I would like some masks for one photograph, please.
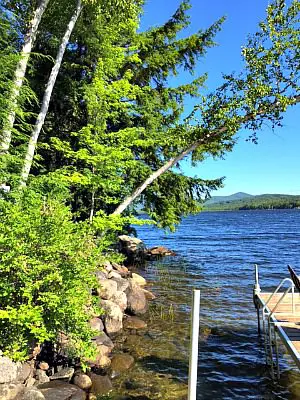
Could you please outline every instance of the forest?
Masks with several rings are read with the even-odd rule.
[[[216,203],[204,205],[203,209],[207,211],[248,210],[271,209],[295,209],[300,208],[300,196],[296,195],[283,195],[277,194],[272,195],[270,194],[261,195],[253,196],[238,200],[228,201],[223,201]]]
[[[120,255],[114,251],[118,235],[131,232],[133,224],[152,223],[163,229],[175,229],[183,216],[199,212],[210,191],[222,187],[223,177],[209,180],[185,175],[179,165],[183,159],[197,166],[208,157],[219,158],[234,150],[238,132],[246,132],[245,139],[259,143],[260,128],[267,122],[271,126],[281,126],[282,114],[300,101],[299,84],[299,65],[300,53],[299,22],[300,0],[293,0],[286,5],[284,1],[272,0],[255,33],[249,36],[242,49],[243,69],[234,73],[227,71],[223,76],[223,84],[214,90],[204,89],[207,75],[194,76],[196,64],[216,43],[216,36],[221,29],[225,17],[190,35],[183,34],[189,23],[189,2],[184,0],[165,24],[143,31],[139,29],[143,6],[142,0],[1,0],[0,5],[0,329],[0,350],[15,360],[26,359],[31,344],[55,341],[59,332],[65,332],[72,341],[74,354],[83,359],[93,355],[90,339],[93,333],[86,322],[99,311],[90,290],[97,287],[94,271],[106,261],[120,260]],[[190,82],[174,87],[170,85],[170,77],[179,75],[184,71],[190,73]],[[144,221],[137,217],[137,210],[141,206],[151,219]],[[192,110],[185,110],[186,98],[194,98],[195,105]]]

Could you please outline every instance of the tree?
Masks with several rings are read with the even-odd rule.
[[[253,130],[252,140],[257,141],[256,133],[261,127],[264,121],[269,120],[273,125],[280,125],[281,115],[288,106],[294,105],[300,101],[299,88],[299,50],[300,42],[298,26],[300,4],[299,0],[294,0],[286,10],[284,1],[276,1],[268,7],[266,20],[260,24],[260,31],[250,38],[247,46],[243,48],[243,55],[245,62],[245,72],[238,76],[230,75],[224,75],[224,84],[208,96],[200,104],[196,106],[184,125],[179,125],[175,128],[178,132],[182,131],[189,132],[190,144],[182,148],[175,157],[170,158],[161,168],[151,174],[130,196],[126,197],[113,213],[115,215],[122,213],[148,186],[188,155],[191,154],[194,161],[201,161],[207,151],[207,146],[220,145],[224,148],[234,145],[234,135],[243,127],[249,128]]]
[[[223,19],[214,24],[208,29],[181,40],[176,39],[177,33],[188,25],[187,11],[188,3],[184,2],[169,21],[163,26],[141,34],[125,35],[121,30],[121,35],[112,35],[105,45],[91,84],[87,86],[85,99],[89,115],[87,126],[63,141],[56,137],[51,146],[60,151],[60,158],[65,157],[65,166],[60,170],[75,186],[77,195],[81,193],[85,205],[96,202],[96,209],[111,213],[118,202],[127,194],[131,192],[139,179],[146,177],[154,166],[161,164],[161,157],[168,156],[176,151],[178,139],[173,129],[174,125],[179,121],[184,108],[184,101],[186,96],[196,97],[205,80],[205,76],[200,76],[189,84],[174,88],[168,87],[168,75],[183,67],[192,72],[197,58],[204,55],[207,49],[214,45],[213,39],[221,24]],[[210,188],[215,188],[221,181],[207,181],[189,178],[173,173],[166,176],[164,186],[165,190],[172,185],[173,196],[167,192],[162,195],[171,200],[165,204],[165,212],[160,205],[162,197],[149,192],[146,201],[153,208],[152,217],[156,212],[156,220],[160,219],[165,226],[178,222],[181,214],[199,210],[198,198]]]
[[[71,35],[85,3],[87,4],[91,3],[91,5],[97,4],[98,8],[97,12],[103,12],[107,14],[111,14],[118,17],[119,22],[121,14],[121,21],[126,15],[122,15],[123,11],[130,12],[135,11],[135,3],[127,2],[123,1],[119,2],[114,1],[106,3],[101,0],[100,1],[86,0],[84,1],[78,0],[75,8],[67,27],[60,45],[55,62],[48,81],[43,99],[41,109],[30,137],[28,146],[21,174],[21,178],[20,182],[21,186],[27,185],[26,184],[31,167],[37,142],[47,114],[51,97],[58,73],[60,69],[65,50]]]
[[[8,152],[11,141],[12,131],[14,125],[16,114],[16,110],[21,88],[24,81],[28,62],[33,45],[35,41],[39,25],[44,12],[50,0],[40,0],[37,5],[36,9],[34,11],[32,19],[29,24],[28,30],[25,35],[21,51],[21,55],[16,68],[15,72],[9,100],[9,112],[8,112],[3,125],[0,144],[0,154]]]

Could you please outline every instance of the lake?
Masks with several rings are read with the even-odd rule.
[[[147,247],[163,245],[175,251],[177,256],[149,264],[142,273],[149,282],[150,288],[158,297],[150,307],[147,333],[136,338],[133,346],[123,347],[136,357],[136,365],[127,375],[116,379],[115,387],[129,399],[174,400],[185,399],[188,365],[189,318],[192,288],[201,288],[201,327],[199,357],[198,399],[300,399],[300,375],[289,356],[280,347],[280,363],[282,375],[279,382],[273,383],[266,368],[263,345],[257,334],[257,323],[252,298],[254,279],[254,263],[259,265],[261,287],[265,290],[275,288],[282,278],[288,276],[287,264],[292,265],[300,274],[300,210],[269,210],[263,211],[207,212],[186,218],[173,235],[149,226],[138,227],[138,236],[145,241]]]

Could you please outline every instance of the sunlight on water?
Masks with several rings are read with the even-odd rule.
[[[177,251],[177,256],[148,265],[143,273],[149,283],[150,289],[159,296],[150,306],[147,332],[124,338],[120,348],[131,353],[136,359],[135,367],[126,374],[115,378],[112,399],[169,400],[186,400],[188,363],[189,315],[192,287],[201,287],[201,332],[200,337],[198,399],[300,399],[300,375],[289,356],[281,349],[281,363],[282,376],[279,382],[273,384],[266,369],[263,346],[257,335],[256,315],[252,300],[252,290],[254,281],[253,264],[259,264],[261,285],[265,289],[274,288],[287,273],[287,264],[291,264],[300,272],[300,211],[284,211],[215,212],[205,213],[185,219],[176,233],[168,235],[151,227],[138,227],[138,233],[148,246],[163,245]]]

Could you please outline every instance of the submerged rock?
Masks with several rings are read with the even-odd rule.
[[[111,363],[111,369],[115,372],[122,372],[127,370],[132,367],[132,366],[134,363],[134,358],[130,355],[126,353],[122,353],[124,354],[117,354],[113,356]]]
[[[106,375],[102,376],[91,372],[89,375],[90,377],[92,382],[91,393],[97,396],[103,395],[108,393],[112,388],[112,384],[108,376]]]
[[[129,316],[125,319],[124,323],[124,327],[128,329],[143,329],[147,327],[147,326],[146,322],[134,316]]]

